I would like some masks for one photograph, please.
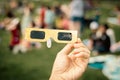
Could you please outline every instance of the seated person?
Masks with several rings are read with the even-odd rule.
[[[106,30],[106,33],[109,37],[110,38],[111,46],[116,43],[115,34],[113,29],[111,28],[106,24],[104,26]]]
[[[97,32],[91,35],[90,37],[92,49],[93,51],[97,51],[99,53],[109,52],[110,50],[110,39],[108,35],[106,34],[106,30],[107,30],[104,25],[100,25],[100,26],[97,31]]]

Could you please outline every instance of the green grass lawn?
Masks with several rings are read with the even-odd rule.
[[[12,52],[11,53],[8,49],[9,38],[10,36],[9,32],[4,31],[0,30],[0,34],[3,34],[1,35],[2,41],[0,43],[0,78],[1,78],[0,80],[48,80],[50,75],[51,70],[54,59],[58,51],[62,50],[60,49],[66,44],[61,44],[53,43],[53,44],[52,48],[49,49],[47,48],[45,43],[42,43],[42,45],[41,49],[38,50],[34,49],[25,53],[24,54],[20,53],[16,55],[15,56]],[[89,80],[97,79],[98,80],[103,80],[103,79],[105,80],[101,72],[102,71],[97,70],[93,70],[88,68],[84,75],[83,76],[83,80],[87,80],[89,76]],[[94,75],[96,75],[96,77],[91,77]],[[96,73],[97,71],[97,75]]]
[[[55,57],[57,53],[58,52],[62,49],[65,44],[60,44],[53,42],[53,44],[51,48],[50,49],[46,47],[46,43],[42,43],[42,47],[39,49],[33,49],[29,51],[28,52],[23,54],[24,53],[20,53],[16,55],[9,51],[8,46],[10,39],[10,32],[4,31],[5,30],[0,30],[0,39],[1,37],[0,46],[0,80],[48,80],[51,72],[52,65],[54,61]],[[109,80],[102,74],[101,70],[97,70],[89,68],[88,67],[86,71],[80,80]],[[111,4],[110,4],[106,2],[105,4],[101,3],[101,11],[102,13],[100,23],[104,22],[108,16],[106,13],[109,13],[111,8],[112,8]],[[118,27],[114,26],[113,28],[115,31],[117,41],[119,41],[120,39],[120,27]],[[89,29],[86,29],[83,34],[82,39],[88,38],[90,31]],[[89,16],[90,14],[88,13],[87,15]],[[118,53],[115,54],[119,54],[119,51]]]
[[[65,44],[59,44],[54,42],[52,48],[47,48],[45,43],[42,43],[42,47],[39,49],[35,49],[31,50],[26,53],[20,53],[16,55],[15,55],[11,52],[8,49],[8,44],[10,39],[10,33],[2,30],[0,30],[0,36],[2,39],[2,41],[0,43],[0,78],[1,78],[0,80],[48,80],[50,75],[51,70],[54,59],[58,51],[59,52]],[[83,76],[81,80],[107,80],[107,78],[102,74],[101,70],[96,70],[88,68]],[[115,33],[117,36],[117,40],[120,40],[119,34],[120,28],[118,27],[116,27],[115,29],[114,27]],[[87,34],[88,30],[84,30],[86,31],[83,33]]]
[[[51,69],[55,56],[60,49],[61,51],[61,48],[65,45],[63,44],[59,44],[53,43],[53,45],[51,49],[49,49],[47,48],[45,43],[43,43],[41,49],[38,50],[34,49],[25,53],[24,54],[20,53],[16,55],[15,55],[11,52],[9,50],[8,51],[9,35],[10,37],[9,32],[3,31],[0,30],[0,34],[4,34],[0,37],[2,38],[2,42],[0,42],[0,76],[1,80],[48,80],[51,70]],[[8,37],[6,37],[7,35]]]

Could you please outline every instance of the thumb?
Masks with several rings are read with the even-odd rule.
[[[74,48],[73,44],[68,44],[58,53],[61,54],[68,55],[73,49]]]

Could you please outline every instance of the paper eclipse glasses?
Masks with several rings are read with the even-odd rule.
[[[54,41],[58,42],[59,43],[73,43],[77,41],[77,31],[69,30],[59,30],[53,29],[55,30],[51,29],[45,29],[31,28],[26,28],[25,33],[25,38],[26,40],[36,42],[36,41],[39,42],[45,42],[51,38],[55,40]]]

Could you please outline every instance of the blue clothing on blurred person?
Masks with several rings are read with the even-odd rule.
[[[24,14],[21,21],[21,25],[22,37],[24,34],[24,32],[27,27],[32,27],[30,26],[32,22],[32,20],[31,11],[29,7],[27,6],[25,6],[24,10]]]
[[[48,28],[52,28],[53,26],[53,24],[55,20],[55,15],[54,11],[53,11],[49,8],[48,8],[45,13],[45,23],[47,27]]]
[[[100,69],[101,70],[102,69],[103,74],[110,80],[120,80],[120,56],[110,55],[101,55],[103,56],[99,56],[91,57],[89,61],[89,64],[88,64],[90,68],[96,69]]]

